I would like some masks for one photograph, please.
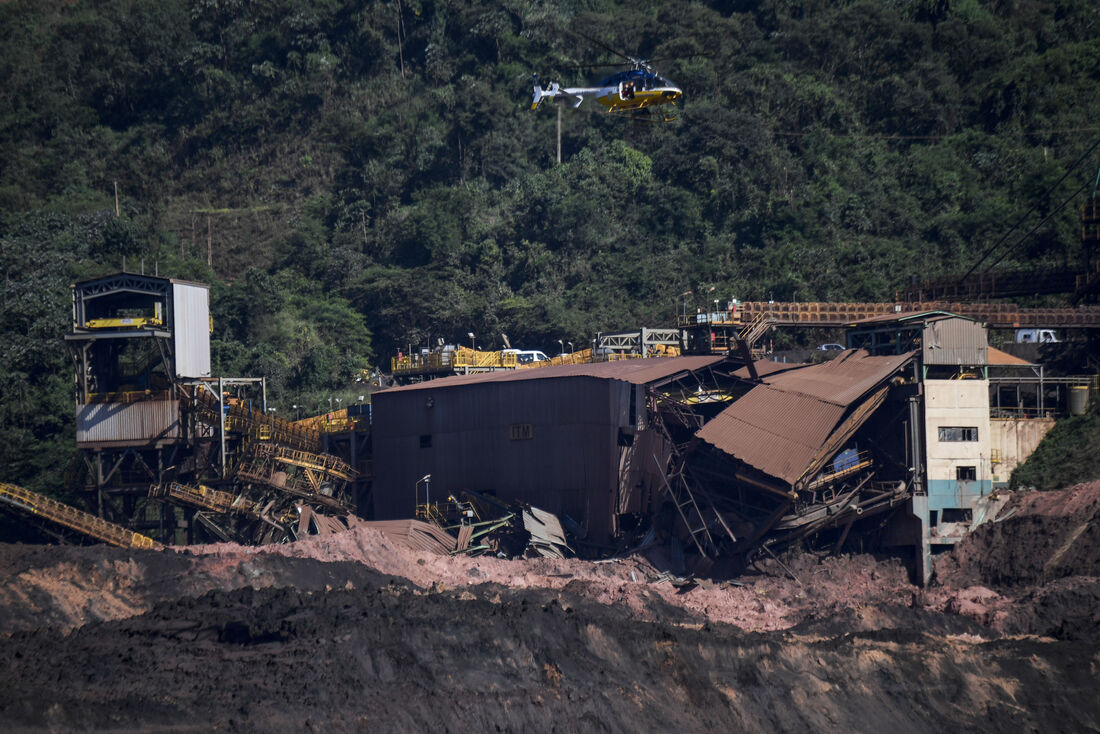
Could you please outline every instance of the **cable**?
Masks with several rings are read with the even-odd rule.
[[[1007,240],[1016,229],[1020,227],[1023,223],[1038,207],[1038,203],[1036,203],[996,242],[987,249],[978,260],[963,276],[962,280],[969,278],[978,267],[998,248]],[[1099,137],[1066,171],[1058,181],[1044,193],[1040,200],[1053,193],[1079,164],[1093,152],[1100,144]]]
[[[1080,188],[1068,197],[1029,231],[1016,242],[1017,247],[1026,239],[1033,234],[1079,194],[1091,185],[1092,181],[1086,181]],[[1003,254],[989,266],[991,269],[1001,262],[1012,250],[1008,250]]]

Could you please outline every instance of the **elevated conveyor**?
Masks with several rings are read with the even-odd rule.
[[[152,539],[50,498],[11,484],[0,483],[0,503],[18,511],[62,526],[103,542],[119,547],[152,549],[162,547]]]
[[[1021,308],[1011,303],[968,303],[933,301],[903,303],[749,302],[739,302],[739,316],[742,322],[749,323],[764,315],[773,326],[831,327],[844,326],[863,319],[890,314],[901,314],[933,311],[945,311],[987,323],[992,328],[1040,327],[1069,329],[1082,328],[1100,328],[1100,306],[1080,306],[1072,308]]]
[[[300,425],[294,422],[250,410],[245,404],[230,404],[223,417],[227,431],[243,435],[255,440],[269,440],[292,448],[310,452],[321,452],[323,445],[320,432],[313,428]],[[199,389],[192,399],[192,404],[202,421],[213,426],[218,426],[219,402],[217,397],[206,390]]]

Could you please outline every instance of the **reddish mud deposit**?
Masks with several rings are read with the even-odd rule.
[[[1100,517],[1100,482],[1057,493],[1018,494],[993,522],[937,562],[937,583],[925,590],[912,586],[901,563],[864,556],[825,557],[809,554],[783,559],[797,580],[774,564],[761,564],[762,573],[677,589],[641,556],[603,563],[433,556],[399,547],[371,528],[265,549],[213,545],[184,552],[126,551],[106,547],[0,546],[0,603],[6,621],[0,643],[0,720],[8,731],[363,731],[664,731],[957,730],[961,729],[1071,731],[1100,729]]]

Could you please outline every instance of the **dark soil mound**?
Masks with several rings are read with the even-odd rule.
[[[558,592],[525,591],[493,603],[470,591],[425,594],[387,583],[343,592],[307,593],[286,589],[213,591],[200,598],[161,604],[144,616],[84,626],[66,637],[56,632],[21,632],[8,639],[0,663],[0,715],[9,729],[31,731],[64,729],[157,730],[491,731],[852,730],[928,731],[933,729],[1080,730],[1100,727],[1096,646],[1032,640],[983,641],[893,629],[820,638],[786,633],[750,634],[725,626],[688,627],[639,621],[613,608]]]
[[[980,527],[937,563],[937,579],[945,585],[964,586],[977,584],[1008,587],[1041,583],[1073,575],[1100,577],[1100,481],[1057,492],[1022,492],[1014,495],[995,521]]]

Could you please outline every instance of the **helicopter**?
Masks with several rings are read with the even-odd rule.
[[[682,99],[683,91],[669,80],[643,65],[633,69],[619,72],[602,80],[594,87],[562,87],[555,81],[545,88],[540,86],[537,75],[533,75],[533,95],[531,110],[537,109],[543,101],[560,97],[571,100],[574,108],[579,107],[586,97],[593,97],[611,113],[635,113],[657,105],[675,104]]]
[[[539,84],[537,74],[533,75],[533,94],[531,110],[537,109],[543,101],[561,98],[571,101],[574,108],[579,107],[586,97],[592,97],[610,113],[637,115],[641,113],[649,114],[649,107],[683,104],[683,92],[681,88],[655,70],[650,64],[666,59],[643,59],[629,56],[613,49],[594,39],[584,36],[588,40],[610,52],[623,58],[630,67],[601,80],[594,87],[561,87],[559,83],[553,81],[545,88]],[[621,66],[625,64],[596,64],[588,66]],[[673,117],[666,114],[663,121],[672,121]]]

